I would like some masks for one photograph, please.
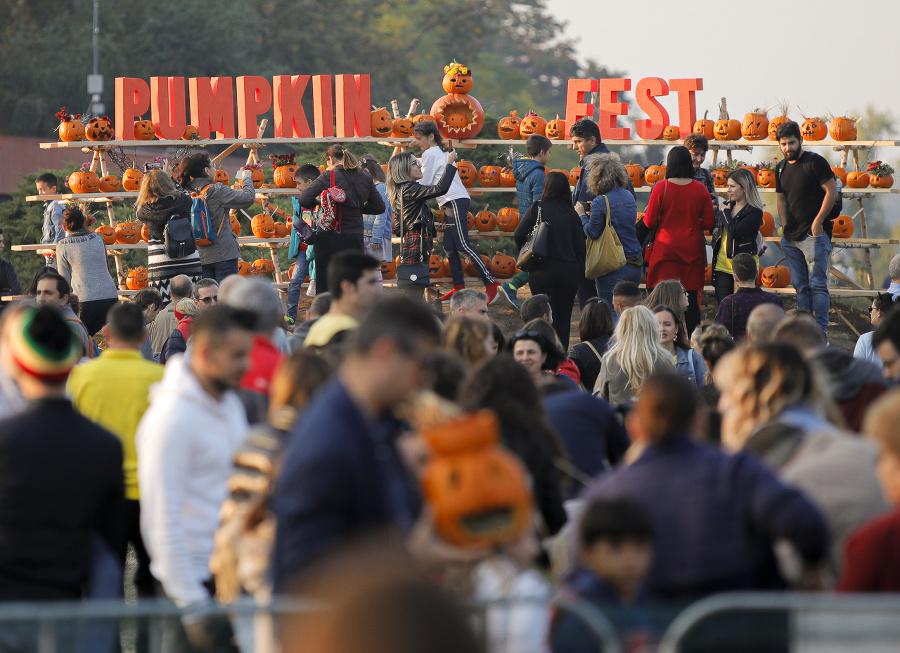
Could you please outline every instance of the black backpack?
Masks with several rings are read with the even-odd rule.
[[[165,251],[168,257],[174,259],[183,258],[192,254],[196,251],[196,243],[193,228],[190,218],[183,218],[176,214],[166,223],[164,233],[164,241]]]

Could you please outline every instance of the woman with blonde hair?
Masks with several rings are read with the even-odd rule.
[[[713,283],[718,303],[734,292],[734,283],[732,261],[735,255],[743,253],[749,254],[758,260],[760,246],[757,239],[763,218],[763,203],[757,190],[756,180],[753,174],[744,168],[737,168],[727,175],[727,192],[729,199],[722,203],[723,208],[717,217],[718,224],[712,247],[713,251]]]
[[[643,305],[624,310],[614,332],[614,340],[604,356],[600,373],[593,391],[614,405],[632,402],[638,396],[645,381],[653,374],[660,371],[674,371],[675,367],[671,355],[662,345],[659,326],[655,315]]]
[[[463,315],[459,315],[449,318],[444,327],[444,349],[456,353],[466,362],[469,367],[473,367],[490,357],[488,339],[493,337],[492,330],[488,321]]]
[[[620,240],[627,262],[620,268],[594,279],[598,295],[608,306],[613,307],[613,289],[619,281],[641,282],[643,259],[641,247],[636,234],[637,209],[634,195],[628,191],[628,174],[618,155],[611,153],[590,155],[584,158],[588,189],[596,196],[591,203],[589,216],[581,202],[574,207],[580,216],[586,238],[595,240],[601,237],[606,227],[608,205],[610,223]]]
[[[188,194],[177,188],[171,176],[162,169],[151,169],[144,175],[135,207],[136,219],[146,225],[148,230],[148,287],[160,293],[164,306],[170,302],[171,298],[169,287],[171,279],[179,275],[186,275],[195,283],[202,278],[200,256],[197,250],[182,258],[172,258],[167,255],[164,243],[166,225],[173,217],[190,218],[192,209],[192,200]]]

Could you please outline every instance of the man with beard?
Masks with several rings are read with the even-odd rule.
[[[833,213],[838,195],[834,174],[826,160],[820,155],[802,150],[802,137],[797,122],[789,121],[779,126],[776,136],[785,159],[776,167],[777,210],[783,229],[781,244],[796,292],[798,308],[814,314],[818,327],[827,334],[830,301],[828,282],[829,261],[832,248],[831,240]]]

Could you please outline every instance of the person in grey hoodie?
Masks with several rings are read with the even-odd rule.
[[[69,304],[69,297],[71,293],[71,289],[67,279],[56,273],[47,273],[37,282],[35,302],[38,306],[44,305],[56,309],[77,336],[82,345],[82,357],[93,358],[95,353],[94,344],[85,326],[75,313]]]
[[[230,188],[222,183],[213,181],[215,170],[208,154],[200,152],[187,155],[179,161],[174,177],[184,189],[190,193],[202,194],[208,206],[210,219],[213,232],[217,234],[217,239],[212,244],[198,247],[203,278],[213,279],[220,283],[227,276],[237,273],[240,254],[236,236],[226,223],[230,220],[226,215],[226,209],[242,209],[251,206],[255,200],[255,191],[252,183],[250,170],[242,170],[243,182],[240,190]]]

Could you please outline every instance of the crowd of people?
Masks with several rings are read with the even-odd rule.
[[[150,170],[143,180],[136,216],[150,227],[151,287],[120,303],[106,265],[104,249],[78,209],[45,210],[48,263],[0,318],[0,596],[4,601],[119,598],[128,550],[134,550],[136,595],[169,599],[182,609],[182,622],[167,624],[167,651],[295,650],[301,637],[338,651],[379,633],[404,652],[427,640],[438,650],[482,649],[447,597],[525,602],[489,608],[485,624],[489,650],[581,652],[600,649],[578,616],[548,607],[553,596],[584,601],[609,614],[630,651],[657,641],[666,625],[654,607],[680,607],[714,593],[736,590],[900,591],[900,440],[894,427],[900,405],[900,314],[900,254],[890,263],[891,286],[872,303],[873,334],[860,340],[855,356],[829,345],[817,269],[827,257],[832,186],[789,122],[777,133],[787,160],[779,180],[779,211],[798,276],[798,309],[786,315],[781,299],[756,287],[760,198],[740,169],[729,175],[728,200],[720,206],[702,161],[708,144],[696,135],[670,152],[666,180],[655,185],[641,221],[626,171],[590,121],[578,121],[569,132],[584,166],[574,193],[563,175],[544,172],[552,142],[534,135],[514,167],[523,219],[514,237],[522,245],[540,221],[549,224],[550,241],[537,267],[502,287],[473,255],[485,291],[464,287],[459,257],[472,254],[465,224],[469,201],[453,161],[429,122],[415,127],[422,160],[407,151],[394,155],[383,173],[376,161],[332,144],[327,153],[328,170],[298,169],[294,230],[305,231],[286,305],[270,282],[237,275],[237,245],[227,211],[254,201],[249,174],[237,190],[216,183],[208,154],[189,154],[174,171]],[[479,410],[495,415],[498,441],[522,465],[534,516],[514,539],[492,546],[460,546],[445,537],[420,484],[433,454],[424,436],[431,426]],[[453,290],[431,304],[418,283],[385,293],[380,267],[390,256],[390,233],[401,239],[401,266],[425,263],[440,231],[454,276]],[[271,623],[222,618],[209,607],[247,595],[263,603],[283,595],[325,598],[332,607],[321,620]],[[174,258],[166,245],[166,225],[187,210],[188,193],[204,196],[219,240]],[[625,264],[595,280],[585,278],[586,240],[597,240],[608,227],[617,230]],[[702,325],[699,300],[706,260],[704,230],[714,230],[713,282],[719,306],[713,322]],[[339,230],[323,227],[320,205],[333,186],[344,190]],[[523,327],[504,333],[488,306],[504,298],[517,307]],[[308,271],[317,284],[304,321],[298,315],[300,284]],[[32,634],[0,629],[0,646],[26,646]],[[574,300],[581,304],[577,343],[569,347]],[[148,633],[138,629],[138,651],[149,650]],[[436,225],[430,199],[444,211]],[[639,286],[647,258],[647,292]]]

